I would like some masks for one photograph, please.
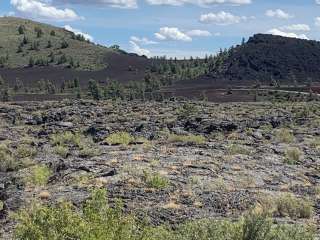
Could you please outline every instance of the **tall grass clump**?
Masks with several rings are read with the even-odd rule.
[[[295,141],[295,137],[292,132],[288,129],[283,128],[283,129],[278,130],[276,134],[276,137],[277,141],[284,143],[288,143],[287,144],[291,143]]]
[[[63,132],[65,133],[59,133],[52,136],[51,137],[51,144],[54,146],[65,146],[71,144],[76,146],[80,146],[81,144],[81,135],[77,133],[67,132]]]
[[[253,211],[237,221],[209,220],[199,220],[193,221],[177,226],[174,230],[167,226],[162,226],[154,227],[145,222],[141,223],[135,217],[131,215],[124,214],[120,204],[113,208],[109,207],[106,198],[106,190],[97,190],[92,193],[90,198],[80,210],[75,208],[72,204],[65,202],[60,203],[54,206],[34,204],[30,207],[19,212],[15,216],[18,223],[15,232],[15,240],[68,240],[72,239],[85,240],[210,240],[208,239],[217,240],[315,240],[314,232],[312,229],[299,225],[275,225],[270,217],[266,214]]]
[[[17,169],[19,165],[17,160],[14,157],[11,150],[4,144],[1,144],[0,147],[0,172],[2,172],[13,171]]]
[[[179,143],[196,144],[204,144],[206,142],[206,138],[204,136],[198,135],[180,135],[172,134],[168,136],[168,141],[172,143]]]
[[[105,139],[105,142],[109,144],[110,145],[128,145],[134,141],[134,137],[129,134],[130,133],[124,132],[117,132],[112,134]]]

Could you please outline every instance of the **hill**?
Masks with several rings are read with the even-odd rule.
[[[247,40],[248,41],[224,51],[221,50],[217,55],[206,60],[207,64],[206,73],[193,79],[186,79],[182,81],[177,81],[173,86],[163,89],[163,92],[188,97],[193,96],[199,96],[202,92],[206,92],[210,99],[218,100],[227,96],[227,101],[233,101],[237,99],[244,100],[248,97],[243,95],[235,97],[225,91],[216,91],[223,89],[249,89],[256,86],[261,86],[264,88],[282,89],[286,91],[309,91],[311,84],[313,91],[319,92],[320,72],[320,42],[300,39],[277,36],[266,34],[257,34]],[[249,97],[252,101],[253,96]]]
[[[66,81],[72,81],[77,78],[83,88],[87,87],[89,79],[94,79],[104,84],[109,79],[124,82],[140,80],[144,78],[146,69],[150,66],[150,61],[145,57],[127,53],[121,50],[118,46],[110,47],[101,46],[88,41],[82,36],[58,27],[36,22],[30,20],[12,17],[0,17],[0,75],[11,89],[18,83],[30,89],[36,87],[39,81],[49,81],[57,87],[59,87]]]
[[[30,58],[35,62],[31,65],[47,65],[54,66],[56,65],[67,66],[84,70],[96,70],[106,68],[108,63],[104,60],[108,57],[106,56],[116,53],[116,50],[93,44],[80,35],[76,36],[73,32],[68,31],[62,28],[59,28],[45,24],[36,22],[29,20],[11,17],[2,17],[0,20],[0,63],[3,67],[12,68],[22,67],[30,65]]]
[[[319,77],[320,71],[319,67],[320,63],[320,42],[314,41],[263,34],[257,34],[248,39],[248,42],[230,49],[230,50],[222,54],[222,61],[215,65],[211,66],[210,72],[207,76],[216,79],[223,79],[227,81],[248,81],[252,82],[259,81],[266,84],[273,84],[277,80],[280,84],[291,83],[305,83],[311,81],[320,81]]]

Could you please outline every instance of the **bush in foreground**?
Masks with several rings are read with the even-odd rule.
[[[72,204],[66,203],[61,203],[56,206],[35,205],[17,214],[18,225],[15,231],[15,239],[24,240],[65,240],[69,239],[92,240],[206,240],[210,239],[215,240],[314,240],[315,238],[311,230],[302,226],[294,225],[274,225],[272,221],[266,214],[253,212],[242,219],[235,222],[227,221],[203,220],[190,222],[182,225],[173,230],[163,226],[155,227],[139,223],[133,216],[123,214],[120,205],[114,208],[109,208],[106,198],[106,192],[103,190],[98,190],[93,193],[90,200],[88,200],[81,211],[77,211]]]

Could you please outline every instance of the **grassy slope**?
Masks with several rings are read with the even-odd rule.
[[[5,67],[13,68],[20,67],[27,65],[31,56],[35,59],[48,59],[50,52],[54,53],[56,61],[64,53],[68,58],[72,57],[74,61],[80,63],[79,69],[88,70],[96,70],[108,67],[104,60],[107,55],[111,53],[115,53],[116,51],[110,49],[102,46],[98,46],[94,44],[76,40],[71,38],[72,34],[64,29],[55,27],[45,24],[39,23],[29,20],[11,17],[0,17],[0,57],[9,56],[8,62],[5,65]],[[21,53],[17,53],[18,47],[22,41],[24,36],[19,34],[18,29],[21,24],[25,27],[25,34],[29,42],[28,44],[23,46],[23,50]],[[39,51],[34,50],[30,50],[31,44],[35,41],[39,41],[40,44]],[[35,27],[40,27],[44,33],[41,38],[37,38],[37,35],[35,31]],[[61,43],[63,40],[68,41],[69,47],[65,49],[61,49]],[[47,48],[48,40],[50,40],[52,44],[52,48]],[[53,29],[57,35],[51,37],[50,33]],[[56,63],[50,64],[55,65]]]

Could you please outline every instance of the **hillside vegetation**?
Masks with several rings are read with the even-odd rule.
[[[13,68],[36,65],[45,66],[49,65],[52,66],[58,65],[85,70],[97,70],[107,67],[105,59],[109,53],[116,53],[117,51],[112,49],[90,43],[81,36],[77,36],[73,33],[61,28],[54,27],[46,24],[39,23],[29,20],[10,17],[2,17],[0,20],[0,66],[9,68]]]

